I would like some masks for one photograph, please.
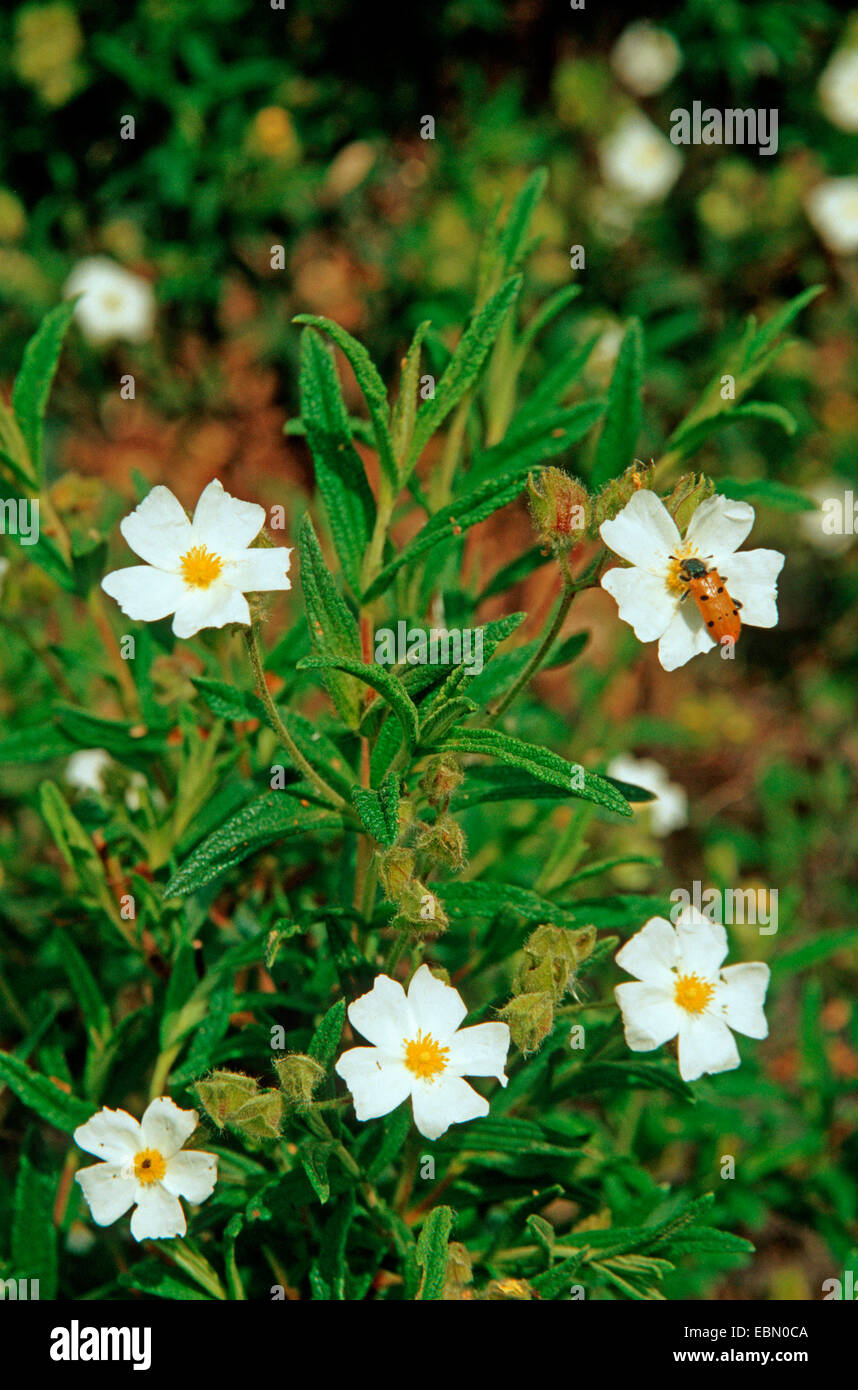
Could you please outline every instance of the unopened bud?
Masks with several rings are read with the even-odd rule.
[[[548,924],[538,926],[524,946],[526,963],[519,976],[518,985],[519,991],[524,994],[540,991],[550,991],[554,1004],[559,1003],[574,982],[577,969],[592,951],[595,940],[595,928],[591,927],[576,931]]]
[[[554,1019],[554,1006],[552,993],[548,991],[517,994],[498,1012],[508,1023],[512,1040],[522,1053],[527,1055],[536,1051],[552,1030]]]
[[[448,919],[439,899],[427,886],[415,878],[398,902],[399,911],[392,925],[408,930],[417,935],[438,934],[447,930]]]
[[[438,816],[434,825],[422,824],[417,840],[417,848],[425,854],[431,863],[440,864],[453,869],[460,869],[464,862],[466,843],[462,830],[452,816],[444,814]]]
[[[583,484],[560,469],[549,467],[528,477],[529,500],[533,521],[542,545],[564,550],[578,544],[584,537],[590,523],[590,498]]]
[[[715,492],[715,484],[703,475],[688,474],[679,480],[670,496],[664,499],[664,505],[674,520],[680,533],[684,534],[698,506]]]
[[[243,1074],[226,1071],[216,1071],[195,1085],[195,1090],[206,1112],[220,1129],[227,1126],[249,1140],[275,1139],[279,1137],[283,1114],[283,1098],[280,1092],[273,1089],[260,1089],[254,1079]]]
[[[464,779],[464,774],[457,758],[448,755],[433,758],[419,784],[432,806],[446,806],[455,791]]]
[[[325,1068],[313,1058],[303,1054],[290,1054],[275,1061],[275,1069],[288,1104],[295,1109],[305,1108],[312,1100],[313,1094],[326,1075]]]
[[[378,868],[379,878],[385,897],[388,901],[398,902],[412,885],[415,866],[415,857],[413,852],[407,849],[395,846],[378,856]]]
[[[509,1277],[490,1281],[477,1296],[480,1301],[533,1301],[535,1295],[527,1281]]]
[[[459,1301],[473,1297],[467,1288],[472,1282],[472,1274],[471,1259],[466,1247],[458,1242],[449,1242],[447,1249],[447,1258],[445,1284],[441,1297],[443,1301]]]
[[[654,463],[646,464],[636,459],[633,464],[618,478],[608,482],[595,501],[593,512],[593,534],[597,534],[603,522],[614,518],[628,502],[634,493],[642,489],[651,489],[654,479]]]

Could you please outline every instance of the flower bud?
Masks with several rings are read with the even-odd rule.
[[[442,1294],[442,1301],[460,1301],[469,1299],[473,1296],[467,1287],[473,1282],[471,1259],[466,1247],[458,1242],[450,1242],[447,1248],[447,1258],[445,1282]]]
[[[413,881],[415,865],[415,856],[411,850],[395,846],[378,856],[378,868],[379,878],[385,897],[388,901],[398,902],[409,889]]]
[[[509,1277],[490,1281],[478,1295],[478,1299],[482,1301],[533,1301],[535,1296],[528,1282],[524,1280]]]
[[[290,1054],[276,1060],[274,1065],[287,1102],[293,1108],[302,1109],[309,1105],[315,1091],[326,1075],[325,1068],[314,1059],[304,1054]]]
[[[552,1029],[554,1020],[554,1008],[552,994],[548,991],[517,994],[498,1012],[508,1023],[512,1040],[522,1053],[526,1055],[536,1052]]]
[[[213,1072],[194,1086],[202,1106],[220,1130],[228,1126],[250,1141],[279,1138],[283,1112],[283,1099],[281,1093],[273,1089],[260,1089],[256,1080],[241,1073],[223,1070]]]
[[[583,484],[560,469],[549,467],[528,477],[529,500],[533,522],[543,546],[565,550],[579,543],[584,537],[590,523],[590,498]]]
[[[420,880],[414,879],[406,892],[398,901],[399,912],[391,925],[408,930],[419,936],[427,934],[438,934],[447,930],[448,919],[438,897]]]
[[[432,864],[440,864],[453,869],[460,869],[464,862],[466,843],[462,830],[452,816],[445,814],[438,816],[434,825],[422,824],[417,839],[417,848],[424,853]]]
[[[443,755],[432,759],[420,783],[421,788],[432,806],[446,806],[454,792],[462,782],[464,777],[459,760],[455,756]]]
[[[610,480],[599,495],[594,504],[592,533],[596,535],[603,522],[614,518],[628,502],[635,491],[651,488],[654,480],[654,466],[651,461],[648,465],[636,459],[631,466],[618,478]]]
[[[703,475],[698,476],[692,473],[684,476],[677,483],[672,494],[664,500],[664,505],[674,520],[680,533],[684,534],[697,507],[715,492],[715,484]]]
[[[588,927],[578,931],[547,924],[538,926],[524,946],[525,964],[519,975],[518,989],[522,994],[545,990],[550,993],[555,1004],[560,1002],[573,983],[578,967],[591,954],[595,941],[595,928]]]

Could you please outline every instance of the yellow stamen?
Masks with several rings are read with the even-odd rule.
[[[181,557],[181,571],[184,581],[190,586],[206,590],[222,572],[223,562],[220,556],[208,551],[205,545],[193,547]]]
[[[669,561],[666,581],[668,589],[672,592],[680,595],[685,592],[688,586],[680,571],[681,562],[690,557],[696,557],[698,553],[693,545],[684,544],[676,547],[675,554]]]
[[[431,1080],[445,1070],[450,1049],[440,1047],[430,1033],[423,1037],[420,1030],[414,1040],[403,1040],[405,1051],[405,1064],[416,1076],[422,1079]]]
[[[692,1014],[702,1014],[714,995],[715,989],[714,985],[699,978],[695,973],[678,978],[675,988],[675,1002],[682,1008]]]
[[[146,1149],[136,1155],[134,1161],[134,1175],[140,1183],[146,1185],[161,1181],[164,1177],[166,1172],[166,1163],[160,1152],[154,1149]]]

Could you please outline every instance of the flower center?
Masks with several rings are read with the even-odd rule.
[[[405,1051],[405,1064],[418,1078],[431,1080],[445,1070],[450,1049],[440,1047],[430,1033],[423,1037],[419,1029],[416,1038],[411,1040],[403,1040]]]
[[[160,1152],[154,1149],[146,1149],[136,1154],[134,1161],[134,1175],[142,1185],[148,1185],[162,1180],[166,1172],[166,1163]]]
[[[181,573],[186,585],[206,590],[222,572],[223,564],[221,557],[207,550],[205,545],[192,547],[181,558]]]
[[[700,1014],[704,1011],[714,995],[715,989],[714,985],[701,979],[694,973],[678,978],[675,988],[675,1002],[688,1013],[695,1014]]]
[[[687,588],[687,581],[682,577],[681,570],[682,561],[690,557],[697,556],[697,549],[691,544],[681,544],[675,548],[675,554],[669,559],[666,580],[668,589],[673,593],[681,595]]]

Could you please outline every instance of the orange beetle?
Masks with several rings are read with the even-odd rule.
[[[731,597],[726,587],[726,580],[714,569],[708,569],[701,559],[687,558],[679,561],[679,575],[686,585],[681,601],[690,593],[699,610],[710,636],[719,644],[725,637],[735,642],[740,634],[742,624],[738,614],[742,604]]]

